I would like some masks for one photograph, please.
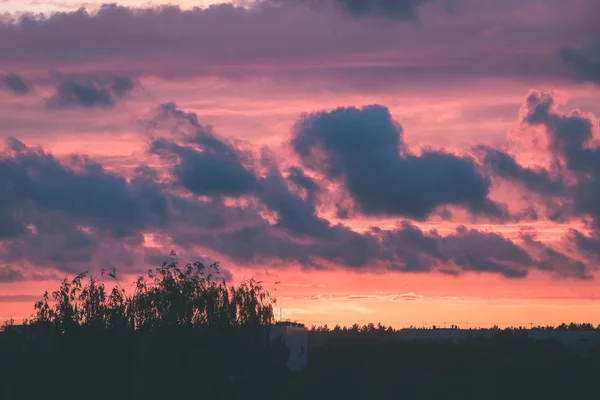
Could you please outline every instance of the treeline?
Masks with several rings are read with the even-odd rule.
[[[336,325],[332,328],[326,324],[318,326],[311,326],[309,329],[310,332],[332,332],[361,333],[385,333],[400,332],[402,328],[398,329],[379,323],[370,323],[362,325],[356,324],[349,326],[344,326]],[[580,330],[591,331],[600,330],[600,324],[595,327],[590,323],[577,323],[573,322],[568,324],[564,323],[556,326],[545,325],[547,326],[538,325],[529,327],[521,326],[507,327],[502,329],[496,325],[490,328],[470,328],[473,329],[482,329],[511,331],[529,329],[556,330],[571,330],[575,331]],[[407,329],[441,329],[442,327],[434,325],[430,327],[419,327],[410,325]],[[454,325],[447,329],[465,329]]]
[[[474,339],[457,343],[386,340],[384,335],[363,333],[343,334],[309,335],[309,361],[307,370],[299,377],[288,400],[314,399],[389,400],[393,399],[496,400],[521,400],[586,398],[591,399],[600,398],[600,387],[597,383],[597,378],[600,374],[600,349],[593,349],[586,355],[576,353],[562,345],[550,341],[534,343],[516,331],[503,331],[492,339]],[[319,337],[325,336],[328,340],[315,340]]]
[[[43,299],[34,306],[34,315],[20,327],[5,326],[4,334],[0,336],[0,398],[11,399],[68,398],[107,399],[202,398],[276,398],[279,389],[277,382],[285,382],[287,353],[283,344],[269,342],[267,328],[273,321],[273,299],[260,283],[252,279],[237,285],[228,285],[221,276],[217,265],[205,266],[201,263],[191,263],[181,268],[171,256],[163,265],[139,277],[132,293],[128,293],[119,282],[115,271],[103,271],[100,277],[81,274],[71,281],[65,280],[56,292],[44,294]],[[108,288],[104,282],[112,279],[113,286]]]

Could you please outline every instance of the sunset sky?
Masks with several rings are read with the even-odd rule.
[[[498,326],[600,321],[600,3],[596,0],[315,0],[182,1],[176,4],[131,0],[103,6],[103,2],[0,0],[0,320],[27,317],[43,291],[56,289],[64,277],[115,266],[123,282],[132,282],[136,275],[161,264],[172,248],[182,261],[219,261],[225,278],[234,282],[255,276],[278,298],[277,315],[313,325],[379,322],[393,326],[426,325]]]

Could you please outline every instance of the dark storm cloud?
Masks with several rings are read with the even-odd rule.
[[[177,160],[172,169],[173,174],[182,185],[195,194],[212,196],[216,195],[235,196],[250,192],[255,188],[256,178],[254,174],[243,166],[236,157],[228,157],[206,151],[199,150],[193,147],[179,145],[171,141],[159,139],[153,142],[150,151],[164,158],[175,156]]]
[[[306,4],[318,10],[330,5],[337,7],[345,13],[353,17],[370,17],[412,20],[417,19],[419,10],[423,5],[437,1],[435,0],[264,0],[264,3],[271,4]]]
[[[152,122],[155,127],[166,119],[175,119],[175,122],[185,122],[190,129],[183,137],[184,144],[180,144],[168,139],[156,139],[152,141],[149,151],[173,162],[172,173],[179,183],[195,194],[213,196],[235,196],[250,192],[255,189],[257,179],[254,173],[242,164],[243,155],[231,144],[216,137],[210,128],[202,126],[198,121],[196,115],[192,113],[186,113],[178,109],[174,103],[168,103],[160,106],[159,112]]]
[[[292,145],[307,167],[317,171],[323,171],[328,178],[342,181],[362,211],[367,214],[403,216],[418,219],[426,219],[438,206],[447,205],[461,206],[476,214],[484,214],[496,217],[503,216],[504,210],[489,199],[490,180],[479,171],[476,163],[471,158],[457,156],[441,151],[427,151],[419,155],[410,154],[403,140],[401,126],[393,120],[387,108],[375,105],[360,109],[353,107],[336,109],[329,112],[320,112],[305,116],[296,124]]]
[[[520,184],[528,190],[546,196],[557,196],[564,195],[566,191],[565,184],[561,181],[560,177],[553,176],[550,172],[544,169],[534,169],[522,166],[509,154],[501,150],[486,146],[481,145],[475,147],[475,150],[481,154],[483,159],[482,162],[491,169],[493,175],[503,178]]]
[[[111,108],[115,106],[117,101],[133,90],[134,86],[133,80],[129,77],[115,75],[107,77],[98,77],[94,76],[82,77],[62,77],[56,88],[55,92],[46,102],[46,106],[50,109],[81,108]]]
[[[158,221],[166,216],[166,200],[154,185],[147,183],[144,177],[136,176],[129,182],[123,177],[106,172],[103,166],[83,156],[73,156],[68,166],[58,161],[55,157],[39,148],[30,148],[14,138],[8,140],[6,149],[0,159],[0,184],[3,188],[3,195],[0,201],[7,213],[12,210],[13,221],[22,226],[27,223],[26,215],[35,215],[39,212],[65,212],[101,228],[110,230],[117,235],[128,233],[131,228],[141,229],[150,221]],[[8,220],[7,215],[3,213],[3,217]]]
[[[417,18],[419,8],[426,4],[436,0],[335,0],[345,11],[354,16],[370,16],[394,18],[411,19]]]
[[[260,188],[257,194],[258,198],[271,210],[277,212],[278,216],[276,227],[283,228],[298,236],[308,236],[314,238],[320,238],[332,235],[335,232],[331,229],[329,221],[319,217],[316,214],[314,199],[310,197],[303,199],[290,191],[287,183],[278,171],[272,170],[265,178],[260,180]]]
[[[2,255],[3,259],[14,263],[27,262],[39,268],[50,267],[71,274],[77,274],[92,262],[94,254],[99,246],[100,235],[78,229],[72,220],[64,219],[69,213],[62,213],[61,217],[46,214],[46,215],[31,219],[30,224],[36,226],[35,231],[20,235],[8,241],[6,252]]]
[[[9,139],[4,150],[0,155],[0,185],[2,192],[0,199],[0,231],[3,241],[0,251],[2,259],[6,262],[28,262],[39,267],[53,267],[69,273],[77,272],[94,261],[99,252],[104,252],[103,257],[114,257],[125,260],[127,246],[140,247],[142,240],[140,232],[150,226],[158,227],[165,223],[167,216],[167,199],[156,184],[148,180],[142,172],[137,173],[129,180],[105,171],[101,165],[81,156],[74,156],[65,164],[40,148],[28,147],[16,139]]]
[[[590,46],[582,50],[579,50],[571,48],[564,48],[559,53],[562,60],[569,68],[574,78],[579,81],[587,82],[600,83],[600,43],[595,44],[597,45]]]
[[[31,87],[18,75],[13,73],[0,76],[0,87],[3,87],[8,90],[16,94],[22,95],[27,94],[31,92]]]
[[[263,203],[269,210],[277,213],[278,217],[277,227],[287,229],[293,234],[301,236],[305,235],[317,237],[329,234],[329,222],[316,216],[315,207],[317,184],[301,170],[297,168],[290,168],[287,181],[275,165],[269,166],[269,171],[265,177],[258,177],[256,173],[242,164],[248,158],[232,144],[214,134],[211,127],[202,125],[195,114],[178,109],[174,103],[168,103],[161,106],[158,113],[151,122],[152,128],[157,128],[162,123],[175,122],[184,145],[178,144],[170,140],[160,139],[153,140],[149,151],[173,162],[172,173],[179,183],[195,194],[211,196],[228,196],[253,195]],[[288,186],[288,181],[305,189],[308,194],[306,201],[291,192]]]

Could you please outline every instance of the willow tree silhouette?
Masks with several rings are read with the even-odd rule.
[[[173,252],[161,266],[137,278],[131,295],[120,284],[115,270],[102,271],[99,278],[84,272],[70,281],[65,279],[58,290],[50,296],[47,292],[34,307],[34,315],[24,324],[28,335],[6,333],[0,342],[2,375],[9,384],[0,389],[13,398],[70,397],[99,398],[161,398],[175,396],[206,398],[241,398],[249,396],[263,398],[273,397],[279,388],[272,383],[285,381],[287,353],[281,343],[268,341],[268,326],[273,323],[273,305],[275,300],[259,281],[247,280],[238,285],[228,284],[220,273],[218,264],[207,266],[197,261],[180,268]],[[113,288],[106,288],[106,280],[112,280]]]

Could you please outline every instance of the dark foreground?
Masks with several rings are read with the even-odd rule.
[[[388,341],[366,337],[333,338],[320,346],[313,346],[309,366],[305,374],[298,379],[297,395],[289,398],[342,399],[479,399],[483,400],[502,399],[600,399],[600,386],[597,382],[600,375],[600,351],[594,350],[585,355],[579,355],[555,343],[533,343],[514,334],[506,334],[493,339],[473,341],[460,344]]]
[[[280,346],[266,345],[260,333],[237,330],[215,332],[179,329],[150,333],[139,332],[94,334],[83,331],[67,336],[30,336],[19,334],[3,334],[0,338],[0,399],[304,399],[600,399],[600,352],[594,349],[586,354],[577,354],[555,343],[532,343],[515,335],[506,335],[487,340],[472,341],[461,344],[389,341],[363,334],[353,336],[322,338],[317,342],[312,333],[309,339],[309,365],[303,373],[289,374],[284,367],[285,355]]]

